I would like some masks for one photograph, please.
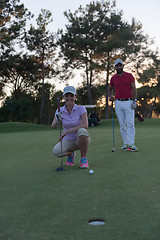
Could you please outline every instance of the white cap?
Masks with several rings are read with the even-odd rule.
[[[76,91],[74,87],[72,86],[68,86],[66,87],[65,87],[63,92],[63,96],[68,93],[71,93],[75,95],[76,93]]]
[[[120,59],[116,59],[115,62],[115,66],[119,63],[123,65],[123,61]]]

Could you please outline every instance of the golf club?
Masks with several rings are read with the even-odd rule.
[[[113,100],[112,103],[111,109],[112,113],[112,121],[113,135],[113,145],[112,152],[115,152],[115,142],[114,129],[114,117],[113,104]]]
[[[62,123],[59,123],[60,134],[61,146],[61,163],[60,167],[57,168],[56,171],[64,171],[63,164],[63,160],[62,149],[62,145],[61,132],[61,127]],[[57,100],[57,104],[58,112],[60,112],[60,99],[58,95]]]

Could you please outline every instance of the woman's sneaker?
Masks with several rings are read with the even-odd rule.
[[[136,146],[132,145],[128,145],[128,149],[129,151],[138,152],[138,148]]]
[[[122,146],[121,151],[129,150],[128,149],[128,145],[123,145],[123,148]]]
[[[81,163],[80,168],[89,168],[88,161],[86,157],[82,157],[80,163]]]
[[[74,164],[75,151],[74,153],[73,151],[72,155],[67,157],[66,167],[67,166],[73,166]]]

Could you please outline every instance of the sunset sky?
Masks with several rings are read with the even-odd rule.
[[[159,25],[160,21],[160,16],[159,12],[160,8],[160,0],[145,1],[147,0],[136,0],[132,1],[128,0],[117,0],[116,2],[117,10],[123,10],[123,19],[131,23],[132,18],[134,18],[142,23],[142,27],[144,34],[148,34],[150,38],[155,38],[155,43],[152,49],[156,49],[160,44],[160,29]],[[90,0],[44,0],[20,0],[21,3],[24,3],[25,7],[29,10],[36,16],[32,19],[30,23],[36,24],[35,20],[40,12],[41,9],[43,8],[51,11],[52,13],[53,22],[49,26],[50,31],[55,32],[60,28],[65,28],[65,24],[67,24],[67,20],[63,12],[70,9],[73,13],[81,5],[84,7],[92,1]],[[76,87],[82,80],[80,74],[77,74],[75,79],[69,81],[68,83]],[[66,85],[63,83],[58,85],[56,80],[57,89],[62,89]],[[139,85],[137,83],[137,88]],[[54,80],[51,82],[54,83]]]
[[[131,23],[131,21],[133,17],[137,20],[141,22],[143,26],[144,33],[149,35],[151,38],[155,38],[155,46],[159,47],[160,43],[160,29],[159,25],[160,21],[160,16],[159,12],[160,8],[160,1],[158,0],[147,1],[145,0],[136,0],[132,1],[128,0],[117,0],[116,7],[118,10],[122,10],[124,19]],[[50,24],[50,28],[53,32],[58,30],[56,29],[60,28],[64,28],[66,23],[67,23],[67,19],[64,16],[63,12],[70,9],[73,13],[81,4],[84,8],[84,6],[92,1],[90,0],[44,0],[20,0],[25,6],[27,8],[37,17],[39,13],[42,8],[47,9],[51,11],[53,15],[53,23]]]

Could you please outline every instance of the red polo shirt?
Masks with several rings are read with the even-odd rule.
[[[127,72],[123,72],[123,74],[124,75],[120,76],[117,74],[113,75],[110,81],[110,85],[113,87],[114,85],[115,91],[115,97],[116,99],[125,98],[130,98],[132,97],[131,90],[131,83],[136,81],[135,80],[135,79],[132,74]]]

